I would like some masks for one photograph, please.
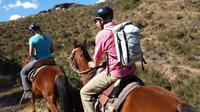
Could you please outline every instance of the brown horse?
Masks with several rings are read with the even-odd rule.
[[[36,72],[36,76],[35,78],[32,82],[32,84],[31,88],[33,96],[32,98],[33,112],[35,112],[35,96],[43,96],[46,102],[49,111],[54,112],[58,112],[58,109],[56,103],[58,97],[62,105],[62,110],[63,108],[64,112],[72,112],[71,106],[69,104],[69,96],[68,89],[69,85],[68,84],[68,80],[62,68],[58,66],[54,65],[55,66],[44,66],[40,68],[41,67],[37,68],[40,69]],[[26,59],[23,63],[23,65],[26,65],[29,61]]]
[[[195,109],[187,104],[185,103],[175,95],[167,90],[161,87],[157,86],[142,86],[133,90],[129,93],[121,107],[121,108],[120,112],[195,112]],[[71,64],[72,68],[79,73],[83,84],[85,84],[89,81],[88,77],[93,77],[87,75],[91,75],[91,69],[89,69],[88,65],[88,61],[92,60],[91,59],[84,44],[78,44],[80,45],[75,45],[74,50],[73,50],[69,59]]]

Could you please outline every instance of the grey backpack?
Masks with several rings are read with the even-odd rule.
[[[146,63],[143,57],[143,53],[141,48],[140,39],[141,37],[139,28],[135,26],[133,22],[129,21],[125,22],[124,22],[120,24],[119,24],[112,28],[112,30],[114,34],[115,40],[115,44],[117,53],[118,61],[124,66],[128,66],[136,62],[140,61],[142,62],[142,66],[143,68],[143,63],[147,64]]]

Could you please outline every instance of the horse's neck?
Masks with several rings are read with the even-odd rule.
[[[93,72],[89,72],[87,73],[81,73],[80,76],[81,80],[83,85],[87,84],[87,82],[96,74]],[[90,62],[86,59],[82,59],[80,63],[78,64],[80,64],[79,68],[80,72],[81,72],[89,70],[88,62]]]
[[[82,57],[79,63],[79,71],[81,72],[89,69],[88,63],[89,61],[87,59],[83,58]]]

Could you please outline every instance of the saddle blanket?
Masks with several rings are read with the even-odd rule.
[[[35,68],[29,72],[28,76],[28,80],[32,81],[30,82],[34,81],[34,80],[36,76],[39,71],[40,70],[48,66],[42,66],[38,68]]]
[[[124,101],[127,95],[132,91],[134,91],[134,89],[141,87],[141,83],[137,82],[132,82],[130,83],[124,88],[123,89],[118,96],[118,97],[109,98],[107,102],[104,106],[101,106],[101,108],[102,112],[119,112],[120,110],[120,108]]]

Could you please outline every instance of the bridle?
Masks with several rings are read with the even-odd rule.
[[[70,55],[68,59],[68,63],[69,62],[71,67],[75,72],[79,73],[79,69],[76,67],[75,62],[75,58],[74,57],[75,53],[78,49],[79,48],[75,48],[75,50],[74,48]],[[79,62],[81,55],[82,57],[83,52],[82,52],[79,57],[78,60]]]

